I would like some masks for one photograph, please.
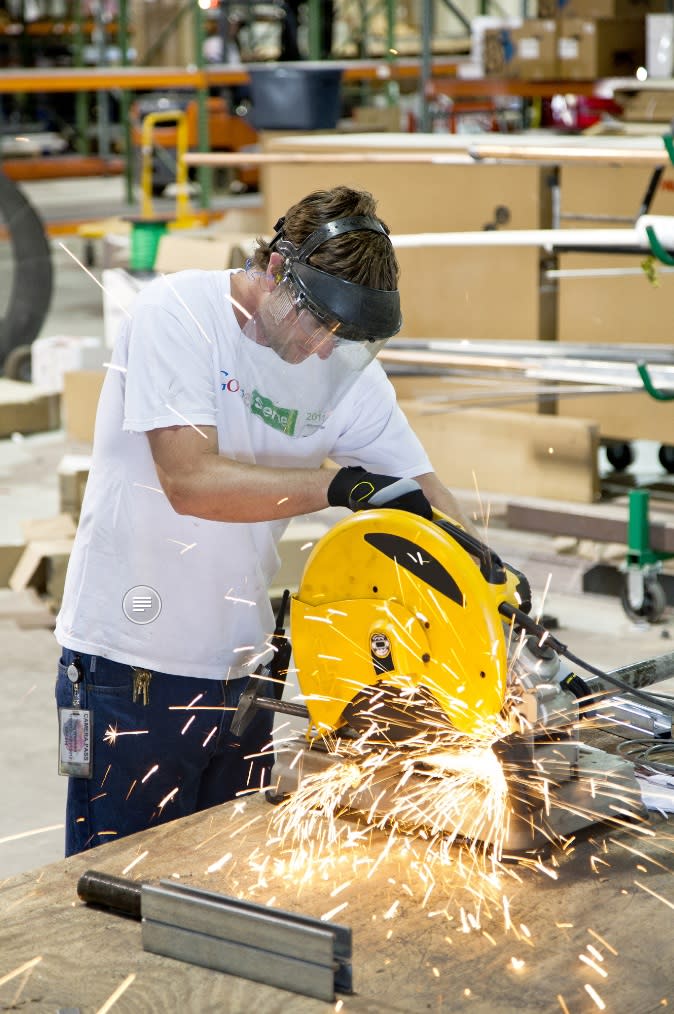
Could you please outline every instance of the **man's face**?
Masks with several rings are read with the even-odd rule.
[[[258,308],[258,342],[272,348],[281,359],[291,364],[299,364],[315,353],[321,359],[328,359],[334,349],[336,338],[329,328],[319,322],[307,308],[298,309],[280,294],[278,289],[275,289],[263,299]]]

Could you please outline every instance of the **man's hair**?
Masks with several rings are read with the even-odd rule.
[[[370,231],[351,231],[325,241],[307,260],[310,265],[355,283],[377,289],[393,291],[397,289],[399,266],[389,236]],[[288,209],[283,225],[283,237],[297,247],[318,228],[339,218],[354,216],[371,216],[376,218],[376,201],[370,193],[339,186],[327,191],[314,191]],[[268,242],[258,237],[252,266],[265,271],[272,251]]]

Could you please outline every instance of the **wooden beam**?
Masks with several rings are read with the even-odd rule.
[[[182,67],[116,67],[51,69],[33,68],[27,69],[3,68],[0,78],[0,94],[46,92],[104,91],[114,89],[132,90],[165,90],[169,88],[186,88],[197,89],[215,86],[233,87],[249,84],[250,78],[246,68],[222,64],[209,65],[202,70]],[[343,81],[417,79],[420,75],[420,61],[415,59],[394,61],[347,61],[333,65],[343,67]],[[441,75],[455,74],[457,60],[436,58],[433,62],[431,73]],[[304,61],[302,67],[311,66]]]
[[[597,425],[593,421],[494,409],[471,409],[431,408],[421,402],[401,400],[400,405],[425,448],[440,479],[452,489],[477,489],[482,493],[505,493],[517,496],[551,498],[587,503],[595,501],[599,497],[598,458],[599,437]]]
[[[361,1014],[369,1011],[470,1010],[476,1014],[508,1010],[558,1010],[589,1010],[588,982],[607,1010],[656,1010],[671,992],[671,969],[653,940],[666,940],[671,932],[671,836],[657,815],[644,836],[630,825],[579,836],[568,851],[556,850],[554,867],[547,859],[535,870],[531,861],[511,876],[504,874],[483,906],[474,897],[496,879],[479,871],[463,876],[460,851],[444,864],[433,863],[430,843],[411,836],[395,846],[387,831],[374,831],[333,854],[335,859],[288,872],[289,858],[269,823],[276,809],[257,794],[103,845],[81,855],[5,880],[0,898],[0,1005],[12,1006],[18,995],[24,1007],[54,1011],[66,1005],[88,1011],[101,1010],[117,990],[121,1010],[184,1011],[223,1009],[299,1014],[332,1009],[301,996],[143,951],[140,923],[78,901],[77,879],[89,868],[137,880],[172,880],[346,925],[353,931],[354,996],[344,998],[345,1010]],[[649,871],[635,872],[635,848]],[[602,859],[601,874],[593,873],[598,854]],[[593,961],[607,974],[601,977],[592,968]],[[585,966],[579,964],[578,953],[588,956]]]

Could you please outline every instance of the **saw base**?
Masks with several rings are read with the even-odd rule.
[[[537,851],[581,829],[604,823],[624,824],[647,819],[633,765],[620,757],[585,744],[574,743],[567,757],[560,763],[560,746],[539,748],[536,757],[535,791],[526,788],[526,775],[520,775],[508,792],[507,812],[498,839],[498,851],[518,853]],[[302,736],[283,744],[277,752],[271,778],[270,799],[277,802],[296,792],[309,778],[353,762],[353,758],[330,752],[319,745],[310,746]],[[335,801],[334,813],[344,811],[373,823],[385,823],[400,782],[401,768],[396,763],[378,768],[375,782],[351,788]],[[480,792],[478,788],[467,803],[462,799],[459,813],[451,814],[439,825],[435,819],[432,833],[476,841],[475,827],[485,827],[484,809],[488,802],[486,791]],[[423,777],[415,773],[407,779],[405,792],[423,784]]]

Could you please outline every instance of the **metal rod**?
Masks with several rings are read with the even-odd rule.
[[[433,25],[433,9],[432,0],[422,0],[422,32],[420,94],[421,116],[421,131],[428,133],[431,129],[429,102],[429,85],[431,77],[431,44]]]
[[[551,269],[544,272],[545,277],[551,279],[566,279],[611,277],[646,276],[643,267],[635,267],[633,268],[606,268],[584,269]],[[658,274],[674,273],[674,269],[663,266],[658,266]]]
[[[204,12],[199,3],[193,0],[194,59],[197,70],[202,74],[204,67],[205,60],[204,53],[204,40],[205,36],[204,19]],[[198,145],[200,153],[208,152],[209,145],[209,125],[207,104],[208,100],[208,90],[204,87],[198,87],[197,92],[198,130]],[[210,206],[212,186],[212,169],[204,164],[199,167],[198,176],[200,187],[200,201],[201,207],[206,209]],[[183,155],[183,162],[185,166],[189,164]]]
[[[592,146],[575,147],[549,144],[509,144],[479,143],[471,146],[469,153],[473,158],[481,160],[486,159],[500,160],[533,161],[557,163],[592,162],[641,165],[654,167],[667,164],[669,159],[661,144],[657,147],[650,147],[644,144],[642,147]]]
[[[663,655],[635,662],[610,672],[608,674],[627,684],[634,689],[642,689],[674,676],[674,652],[670,652]],[[593,675],[583,676],[585,681],[594,693],[598,691],[604,692],[608,695],[616,694],[616,688],[606,682],[602,682],[601,678]]]
[[[305,718],[309,717],[307,706],[267,697],[256,697],[254,706],[267,710],[284,714]]]

